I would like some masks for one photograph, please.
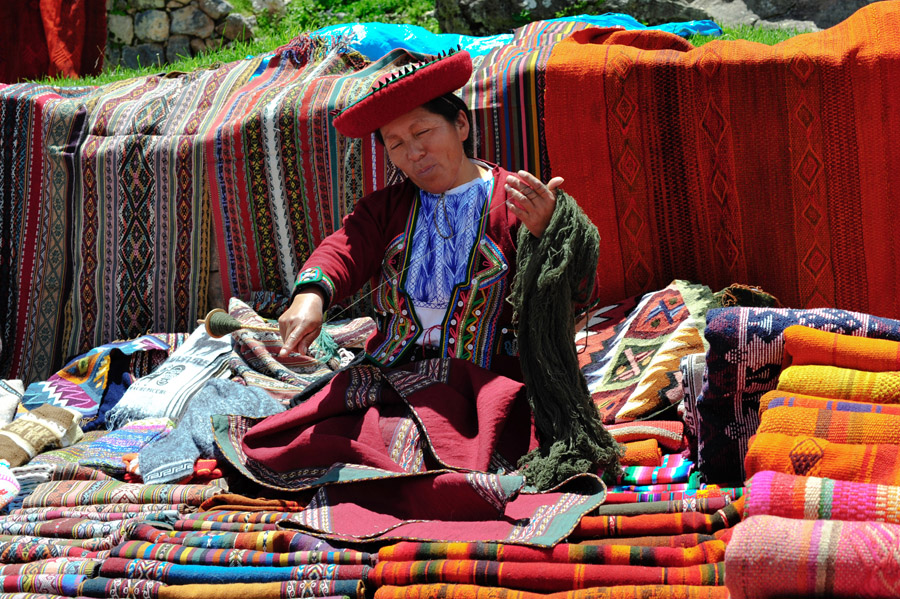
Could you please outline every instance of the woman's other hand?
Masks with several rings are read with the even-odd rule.
[[[536,237],[540,238],[549,224],[556,204],[555,191],[565,180],[561,177],[554,177],[546,185],[529,172],[521,170],[514,175],[509,176],[506,183],[507,203],[512,212],[520,219],[525,227]]]
[[[291,352],[295,352],[305,356],[309,356],[309,347],[317,338],[321,331],[323,322],[324,300],[322,292],[313,286],[295,296],[291,304],[278,319],[281,334],[283,341],[283,346],[278,355],[283,358]]]

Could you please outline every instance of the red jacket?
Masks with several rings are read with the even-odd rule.
[[[344,218],[342,228],[325,239],[310,256],[297,278],[297,287],[313,283],[327,291],[326,307],[357,292],[371,278],[375,307],[381,317],[377,333],[368,340],[366,351],[377,361],[387,366],[407,361],[414,352],[416,341],[423,331],[411,301],[404,288],[411,247],[410,238],[416,222],[418,189],[411,181],[407,180],[372,193],[361,199],[352,212]],[[438,346],[445,356],[461,358],[508,377],[521,380],[515,329],[512,325],[512,307],[506,300],[515,273],[516,257],[516,238],[521,221],[506,206],[505,181],[510,172],[495,166],[492,171],[495,178],[494,191],[482,215],[478,239],[467,279],[454,288]]]

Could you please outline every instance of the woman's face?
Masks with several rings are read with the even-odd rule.
[[[469,133],[469,124],[463,113],[459,112],[455,121],[450,122],[440,115],[430,112],[421,106],[380,127],[380,131],[389,157],[395,166],[405,173],[420,188],[431,193],[439,194],[471,180],[474,166],[465,155],[463,144]]]

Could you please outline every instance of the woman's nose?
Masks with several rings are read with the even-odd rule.
[[[416,161],[420,159],[424,156],[425,152],[424,145],[416,141],[413,141],[407,145],[408,155],[408,159],[412,161]]]

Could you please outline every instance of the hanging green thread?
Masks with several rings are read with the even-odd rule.
[[[522,457],[518,465],[528,482],[541,490],[551,489],[574,475],[603,470],[604,474],[614,475],[619,472],[619,460],[624,450],[604,427],[580,369],[574,342],[575,330],[574,305],[589,301],[599,256],[599,232],[569,195],[557,190],[555,211],[542,238],[535,238],[523,225],[518,234],[517,273],[512,285],[509,300],[514,305],[514,316],[519,322],[518,348],[527,394],[534,416],[540,447]]]

